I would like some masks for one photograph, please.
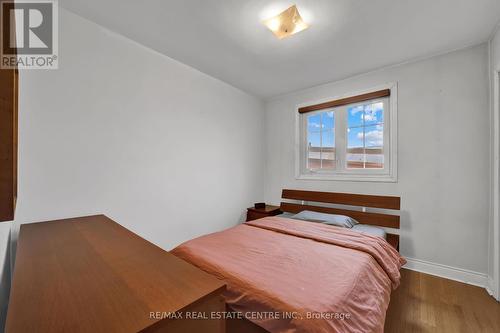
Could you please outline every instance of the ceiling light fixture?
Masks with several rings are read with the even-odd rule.
[[[274,34],[277,38],[282,39],[304,30],[310,27],[303,21],[295,4],[289,8],[279,14],[278,15],[263,21],[263,22]]]

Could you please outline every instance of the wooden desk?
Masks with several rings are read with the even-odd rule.
[[[177,320],[166,318],[151,318],[151,312],[171,313],[185,311],[208,313],[212,311],[224,311],[225,307],[221,294],[225,289],[224,283],[145,240],[104,216],[95,216],[32,224],[21,225],[17,249],[17,253],[6,326],[6,332],[139,332],[225,332],[224,320]]]

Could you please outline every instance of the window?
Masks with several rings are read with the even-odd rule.
[[[374,181],[396,181],[396,175],[396,104],[395,86],[390,89],[380,90],[314,105],[305,106],[298,109],[298,137],[299,141],[297,153],[297,178],[302,179],[359,180]]]
[[[347,142],[346,169],[384,169],[384,112],[384,101],[373,101],[353,106],[348,106],[346,110],[347,124]]]
[[[335,119],[333,110],[314,114],[307,117],[307,168],[311,170],[323,169],[324,170],[334,170],[336,166],[335,163]]]

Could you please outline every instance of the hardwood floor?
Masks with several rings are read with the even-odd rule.
[[[385,333],[438,332],[442,333],[453,332],[481,333],[486,332],[500,332],[500,303],[497,302],[482,288],[421,273],[403,269],[401,286],[392,294],[387,315],[385,329]]]

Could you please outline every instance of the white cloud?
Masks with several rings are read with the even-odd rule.
[[[383,131],[379,130],[374,130],[365,133],[365,137],[367,146],[382,146],[383,144]],[[359,140],[363,140],[364,134],[361,132],[357,134],[357,136]]]
[[[383,103],[381,102],[377,102],[379,103],[370,104],[365,107],[365,111],[372,112],[383,111]]]
[[[377,121],[377,117],[375,113],[367,112],[361,115],[361,119],[362,121],[364,117],[365,122],[366,121]]]
[[[363,105],[361,105],[351,108],[350,113],[351,111],[351,115],[355,115],[356,113],[364,111],[363,110]]]
[[[370,113],[383,112],[383,105],[382,101],[377,103],[371,104],[360,105],[353,107],[350,108],[351,115],[355,115],[359,112],[366,111],[364,112]]]

